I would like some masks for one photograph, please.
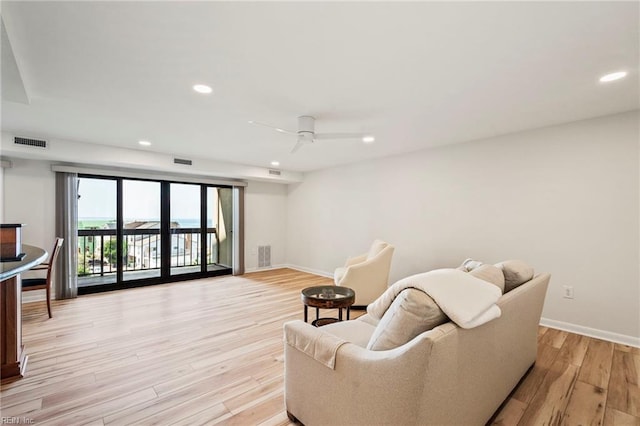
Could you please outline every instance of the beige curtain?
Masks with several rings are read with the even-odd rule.
[[[56,265],[55,288],[56,299],[67,299],[77,297],[77,258],[78,254],[77,237],[77,221],[78,177],[76,173],[56,172],[56,204],[55,208],[56,220],[56,235],[65,239],[58,258],[58,265]]]

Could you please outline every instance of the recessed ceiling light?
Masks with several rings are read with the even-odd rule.
[[[598,80],[601,82],[609,82],[617,80],[626,77],[627,73],[626,71],[620,71],[618,72],[610,73],[603,76]]]
[[[277,161],[272,161],[271,164],[272,166],[276,167],[280,165],[281,164]]]
[[[362,142],[367,143],[371,143],[375,141],[375,137],[371,135],[367,135],[362,137]]]
[[[202,84],[197,84],[193,86],[193,88],[196,92],[204,94],[208,94],[212,93],[212,89],[210,86]]]
[[[139,145],[146,146],[150,146],[151,144],[151,142],[145,140],[142,140],[138,141]]]

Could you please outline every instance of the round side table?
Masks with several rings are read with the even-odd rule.
[[[343,317],[341,309],[346,308],[346,319],[349,320],[350,314],[350,308],[355,301],[355,292],[351,288],[339,286],[327,285],[322,286],[314,286],[303,289],[300,296],[304,306],[304,321],[308,323],[308,307],[314,307],[316,310],[316,319],[311,324],[317,327],[335,322],[342,321]],[[338,318],[319,318],[319,309],[338,309]]]

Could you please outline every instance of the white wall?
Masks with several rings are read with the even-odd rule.
[[[285,185],[250,181],[246,189],[245,196],[245,270],[250,271],[258,268],[257,245],[271,245],[271,262],[273,266],[286,264],[286,247],[287,189]]]
[[[391,277],[392,282],[407,275],[442,267],[455,267],[468,257],[492,263],[511,258],[525,259],[539,271],[549,271],[552,276],[543,314],[548,319],[626,336],[640,337],[639,242],[639,113],[628,113],[418,152],[411,154],[310,173],[302,183],[289,185],[287,232],[288,263],[329,273],[349,256],[365,252],[374,238],[381,238],[396,245]],[[575,300],[563,299],[561,288],[566,285],[574,287]]]
[[[50,253],[55,237],[55,175],[51,170],[50,162],[20,159],[12,159],[12,167],[4,169],[4,195],[3,202],[5,223],[22,223],[26,225],[22,230],[23,243],[44,248]],[[27,292],[23,297],[23,302],[28,302],[45,299],[45,290]],[[33,277],[42,277],[41,273],[27,272],[21,275],[26,278]]]
[[[27,225],[23,228],[23,243],[43,247],[49,252],[55,238],[55,174],[51,170],[49,162],[19,159],[12,159],[12,167],[5,169],[4,184],[4,222],[9,223],[22,223]]]

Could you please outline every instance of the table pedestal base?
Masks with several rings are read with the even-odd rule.
[[[21,288],[19,276],[15,276],[0,282],[0,351],[0,378],[3,382],[10,380],[22,378],[26,369],[27,359],[22,343],[21,316]]]

